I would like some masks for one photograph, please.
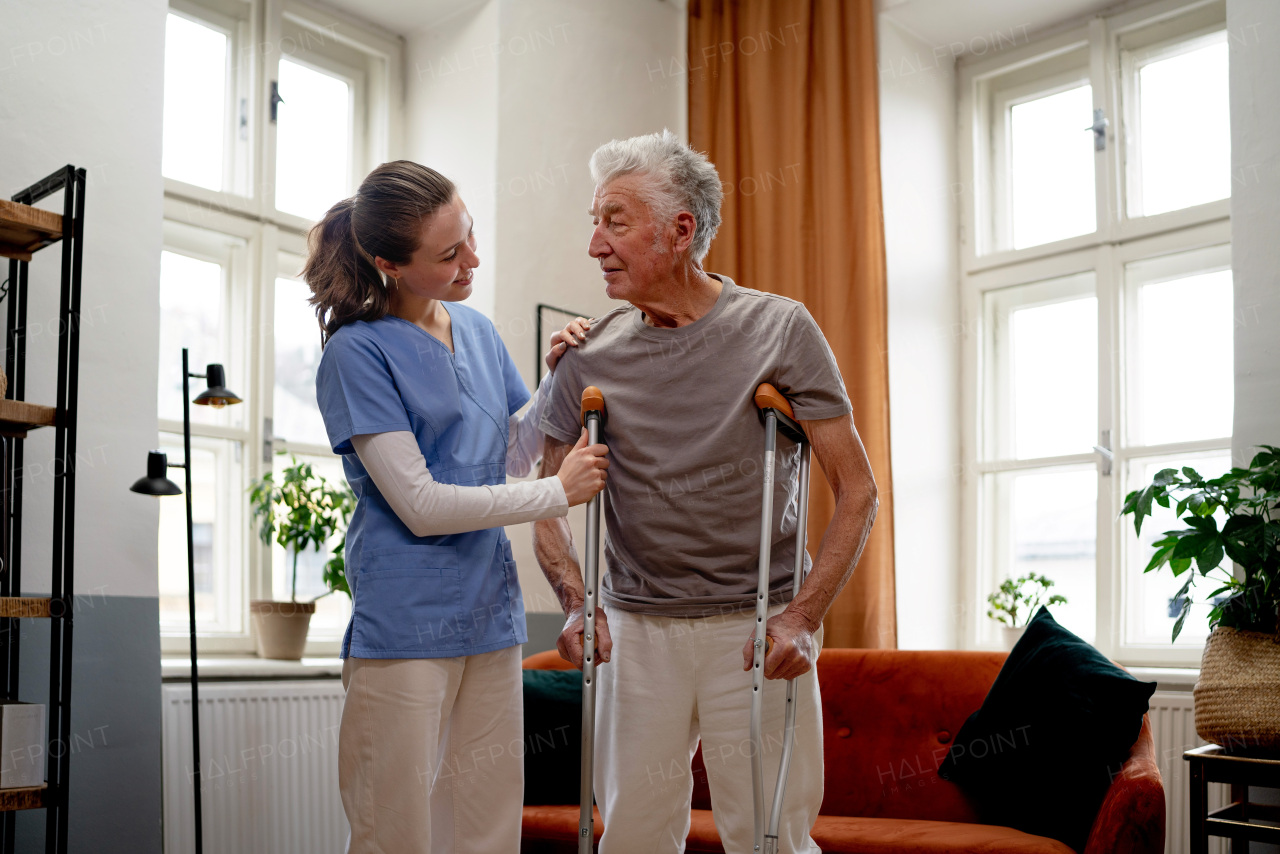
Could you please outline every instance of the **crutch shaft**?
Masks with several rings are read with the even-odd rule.
[[[580,773],[580,825],[578,845],[579,854],[592,854],[594,841],[593,787],[596,686],[595,670],[597,646],[596,642],[595,611],[598,599],[600,524],[600,493],[588,502],[586,526],[586,552],[583,567],[584,599],[581,768]],[[596,387],[588,387],[582,394],[582,421],[587,431],[589,445],[598,443],[604,408],[603,396]]]
[[[764,689],[764,661],[766,653],[766,629],[768,609],[772,532],[774,470],[776,453],[777,419],[773,408],[765,411],[765,434],[764,479],[753,651],[750,720],[751,760],[754,809],[754,851],[760,852],[764,843],[765,812],[762,723],[762,705]]]
[[[802,428],[794,419],[794,412],[788,400],[771,385],[764,383],[757,388],[754,399],[765,419],[764,489],[756,609],[756,630],[751,717],[753,792],[755,804],[754,847],[755,854],[776,854],[782,808],[794,744],[797,700],[795,679],[787,680],[783,746],[770,812],[765,812],[763,785],[763,742],[762,731],[763,659],[772,646],[771,640],[764,635],[767,617],[773,514],[773,493],[779,428],[801,447],[795,560],[793,570],[793,596],[799,594],[803,581],[805,554],[811,450]]]

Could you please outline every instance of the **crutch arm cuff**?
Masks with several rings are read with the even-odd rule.
[[[583,390],[581,398],[581,423],[585,426],[589,412],[599,412],[602,416],[605,410],[605,406],[603,394],[600,389],[594,386],[589,386]]]
[[[781,412],[789,418],[795,418],[791,404],[775,387],[768,383],[762,383],[757,388],[754,395],[754,401],[757,407],[762,410],[772,408]]]

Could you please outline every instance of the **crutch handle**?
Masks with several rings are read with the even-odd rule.
[[[770,654],[774,645],[774,641],[772,637],[766,635],[766,656]]]
[[[585,427],[587,418],[588,412],[597,412],[604,413],[605,407],[603,393],[596,386],[589,386],[583,390],[581,398],[581,422]]]
[[[758,408],[762,409],[771,408],[777,409],[788,417],[794,419],[794,414],[791,404],[775,387],[768,383],[762,383],[755,390],[754,401]],[[584,394],[584,406],[585,404],[585,392]]]

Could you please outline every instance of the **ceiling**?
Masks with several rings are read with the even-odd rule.
[[[878,0],[878,8],[896,23],[930,45],[937,46],[963,44],[965,48],[955,47],[953,53],[984,52],[983,44],[995,44],[998,38],[1007,46],[1010,39],[1021,42],[1037,32],[1060,23],[1080,18],[1117,5],[1117,0]]]
[[[440,24],[465,11],[485,4],[488,0],[322,0],[329,6],[375,24],[395,34],[408,35]]]
[[[1117,5],[1117,0],[877,0],[877,7],[899,25],[930,45],[940,46],[961,43],[965,48],[954,48],[956,53],[978,50],[984,42],[994,43],[997,38],[1021,41],[1037,31]],[[378,25],[391,32],[406,35],[440,24],[465,11],[483,5],[492,0],[324,0],[328,5]],[[614,0],[618,2],[633,2],[637,0]]]

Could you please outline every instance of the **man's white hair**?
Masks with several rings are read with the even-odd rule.
[[[590,158],[590,171],[598,188],[628,174],[647,175],[652,178],[646,200],[655,219],[669,224],[681,210],[688,210],[696,221],[696,231],[689,251],[693,260],[700,263],[706,255],[721,223],[722,186],[716,169],[706,156],[683,143],[668,129],[658,133],[611,141],[599,147]]]

